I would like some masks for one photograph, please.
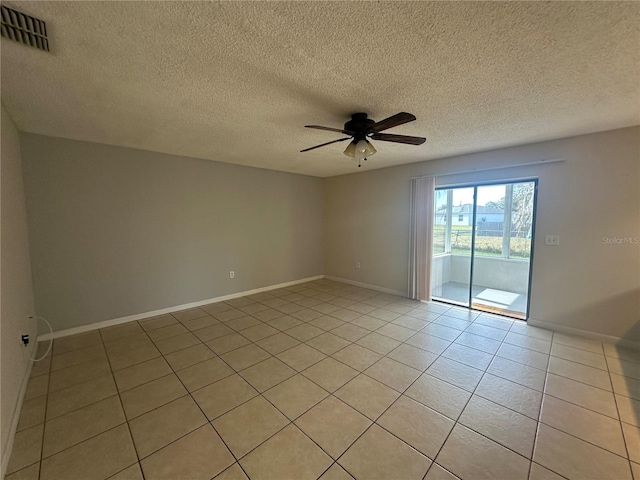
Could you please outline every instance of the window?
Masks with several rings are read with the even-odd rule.
[[[464,215],[462,214],[461,213],[458,217],[458,221],[460,222],[464,221]]]

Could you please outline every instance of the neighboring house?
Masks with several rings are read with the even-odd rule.
[[[453,206],[452,209],[452,226],[473,226],[473,204],[463,204],[465,205]],[[478,223],[502,223],[504,220],[504,212],[502,209],[490,206],[489,207],[479,205],[477,208]],[[436,225],[446,225],[446,210],[442,210],[436,213]]]

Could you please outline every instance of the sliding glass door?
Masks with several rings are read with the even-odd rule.
[[[432,297],[437,300],[523,319],[527,318],[529,293],[536,190],[536,181],[494,184],[436,190],[433,235],[434,242],[431,277]]]

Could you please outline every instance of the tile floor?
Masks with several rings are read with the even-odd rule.
[[[6,479],[295,479],[499,479],[510,480],[591,479],[640,480],[640,352],[530,327],[523,323],[433,303],[422,303],[325,280],[321,280],[56,340],[50,357],[33,367]]]

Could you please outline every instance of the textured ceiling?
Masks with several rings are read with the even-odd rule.
[[[640,3],[627,2],[104,2],[2,2],[47,21],[52,50],[49,54],[2,39],[2,103],[22,131],[129,147],[325,177],[359,170],[343,152],[346,142],[305,153],[300,149],[341,137],[336,133],[302,128],[305,123],[341,127],[353,112],[364,111],[377,121],[403,110],[415,114],[418,120],[387,132],[428,137],[427,143],[418,147],[374,141],[378,152],[361,170],[376,168],[640,124]]]

